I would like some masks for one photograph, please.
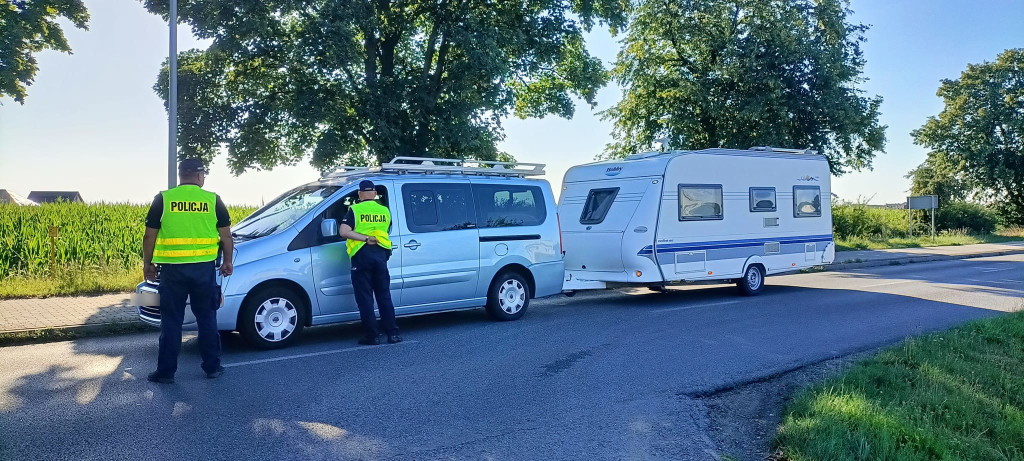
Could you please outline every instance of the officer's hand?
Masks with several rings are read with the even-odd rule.
[[[232,275],[233,271],[233,264],[230,262],[223,262],[220,267],[219,271],[221,276],[228,276]]]
[[[370,236],[368,236],[366,242],[367,244],[374,245],[378,245],[378,241],[376,237]]]
[[[156,280],[157,276],[157,268],[155,264],[151,263],[146,263],[143,268],[144,272],[144,280]]]

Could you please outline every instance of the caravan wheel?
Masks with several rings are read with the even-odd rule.
[[[752,296],[759,294],[763,288],[764,284],[764,272],[759,265],[751,265],[746,270],[742,278],[737,281],[737,285],[743,295]]]

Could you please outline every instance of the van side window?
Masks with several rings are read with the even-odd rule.
[[[775,188],[759,187],[751,187],[749,190],[749,194],[750,212],[773,212],[777,211],[776,200],[776,192]]]
[[[592,189],[589,193],[579,223],[589,225],[601,223],[605,218],[620,188],[604,188],[602,189]]]
[[[793,186],[794,217],[821,217],[821,198],[820,187],[816,186]]]
[[[723,193],[721,185],[680,184],[678,188],[679,202],[679,221],[698,220],[723,220]]]
[[[476,228],[476,217],[469,184],[455,184],[437,183],[435,184],[406,184],[402,186],[405,205],[405,214],[408,225],[410,231],[420,233]]]
[[[534,186],[483,184],[472,184],[478,216],[478,227],[485,228],[523,226],[535,226],[543,224],[546,218],[546,208],[543,194],[540,187]]]

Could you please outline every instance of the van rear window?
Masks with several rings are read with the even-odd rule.
[[[543,224],[546,218],[546,209],[543,192],[539,186],[473,184],[472,188],[474,192],[478,215],[478,227],[486,228],[522,226],[537,226]]]
[[[589,193],[580,220],[581,224],[589,225],[602,223],[605,218],[620,188],[604,188],[602,189],[592,189]]]

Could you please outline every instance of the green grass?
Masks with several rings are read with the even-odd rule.
[[[0,299],[78,295],[134,291],[136,285],[142,281],[141,257],[138,266],[130,269],[119,266],[88,267],[80,268],[60,268],[53,278],[47,275],[21,274],[0,278]]]
[[[952,330],[913,339],[854,365],[844,374],[803,391],[790,404],[775,440],[782,459],[799,460],[923,460],[946,459],[977,460],[1024,460],[1024,312],[1014,314],[973,322]]]
[[[853,237],[836,240],[837,251],[864,250],[890,249],[965,245],[987,243],[1001,243],[1024,240],[1024,236],[1018,235],[1008,235],[1000,232],[995,234],[983,235],[968,235],[957,233],[946,233],[935,237],[925,236],[910,238],[891,238],[887,239],[864,237]]]

